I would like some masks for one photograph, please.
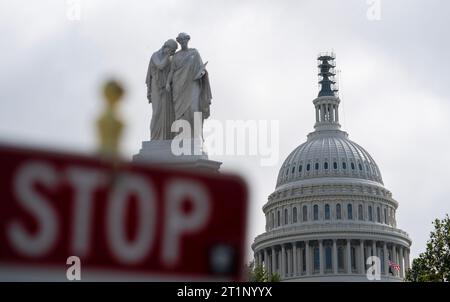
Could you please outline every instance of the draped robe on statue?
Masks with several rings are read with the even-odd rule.
[[[152,55],[147,74],[146,83],[149,88],[150,99],[149,100],[152,104],[152,110],[153,108],[151,123],[150,127],[151,131],[151,140],[168,140],[173,138],[173,134],[171,131],[171,126],[175,118],[174,113],[171,93],[167,92],[165,88],[170,69],[170,60],[164,60],[164,55],[162,50],[159,50]]]
[[[189,122],[193,132],[194,122],[194,112],[202,112],[202,120],[209,117],[211,98],[212,98],[208,75],[199,53],[196,49],[179,50],[173,57],[171,65],[173,74],[172,81],[172,93],[175,116],[175,120],[185,120]]]

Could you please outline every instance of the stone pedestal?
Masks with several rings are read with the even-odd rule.
[[[171,146],[172,144],[172,140],[155,140],[153,141],[145,141],[142,143],[142,147],[138,154],[133,156],[133,162],[146,163],[159,164],[176,168],[201,170],[203,171],[218,172],[221,162],[209,160],[207,154],[202,149],[200,144],[191,141],[191,155],[177,155],[173,154]]]

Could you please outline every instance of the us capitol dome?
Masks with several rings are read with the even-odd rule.
[[[340,129],[339,118],[339,107],[340,101],[334,79],[335,57],[333,53],[319,54],[318,60],[320,93],[314,101],[316,122],[312,133],[308,134],[306,142],[294,149],[282,164],[278,177],[275,190],[268,198],[267,203],[263,206],[266,222],[265,232],[255,238],[252,248],[254,252],[256,265],[263,265],[270,274],[278,273],[283,281],[368,281],[366,274],[367,270],[372,264],[365,264],[369,256],[378,256],[381,264],[381,281],[402,281],[406,270],[409,266],[409,256],[411,241],[407,233],[397,228],[396,219],[397,201],[393,199],[391,192],[385,188],[379,168],[369,153],[362,147],[348,138],[348,134]]]

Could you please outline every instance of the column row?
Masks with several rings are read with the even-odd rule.
[[[403,278],[406,271],[409,267],[409,251],[406,247],[388,242],[359,239],[331,239],[329,240],[316,240],[302,241],[272,246],[268,248],[256,251],[255,256],[255,263],[260,266],[264,266],[269,274],[279,274],[282,279],[290,278],[299,276],[322,275],[345,274],[366,274],[367,269],[374,264],[368,258],[372,256],[379,257],[381,274],[387,276],[389,275]]]

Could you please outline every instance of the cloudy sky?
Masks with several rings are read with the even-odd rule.
[[[96,145],[94,122],[102,107],[99,88],[105,79],[115,77],[123,82],[127,90],[121,113],[127,124],[122,152],[129,158],[139,150],[142,141],[148,139],[151,108],[147,102],[144,81],[150,55],[168,39],[183,31],[191,35],[190,46],[197,48],[208,65],[213,95],[211,114],[215,120],[279,120],[279,159],[274,166],[262,167],[257,156],[215,156],[211,159],[223,161],[223,171],[239,172],[248,182],[250,189],[249,241],[264,230],[262,207],[267,197],[274,189],[278,170],[286,156],[306,139],[306,135],[313,130],[314,112],[312,101],[317,96],[317,79],[316,56],[319,51],[335,51],[341,75],[341,123],[352,139],[369,151],[380,167],[385,184],[400,205],[397,214],[398,226],[408,232],[413,240],[411,256],[415,257],[424,250],[433,219],[450,212],[450,127],[449,78],[450,28],[448,18],[450,7],[449,1],[380,0],[380,11],[365,0],[333,1],[253,1],[207,0],[203,1],[165,0],[158,1],[82,0],[80,20],[72,20],[66,0],[1,0],[0,5],[0,141],[44,146],[77,152],[92,152]]]

